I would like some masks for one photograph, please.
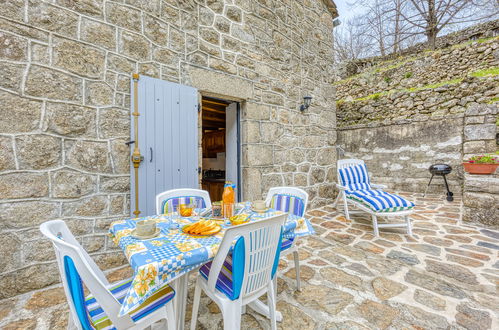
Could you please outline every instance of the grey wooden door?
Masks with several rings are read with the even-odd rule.
[[[183,188],[198,188],[198,94],[195,88],[145,76],[140,76],[138,87],[138,105],[140,114],[138,128],[140,150],[144,158],[139,167],[139,204],[140,216],[155,215],[155,195],[168,189]],[[131,163],[131,213],[135,208],[135,177]],[[131,135],[134,139],[134,123],[132,115]],[[134,101],[132,92],[131,106],[133,107]]]

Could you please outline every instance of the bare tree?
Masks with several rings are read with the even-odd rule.
[[[335,46],[334,45],[335,62],[341,62],[366,57],[374,54],[372,51],[372,43],[371,39],[357,22],[362,18],[359,17],[355,17],[342,23],[339,27],[334,29],[334,40]]]
[[[428,44],[431,49],[435,49],[437,35],[444,29],[452,25],[457,25],[465,23],[475,22],[499,15],[497,0],[402,0],[405,5],[403,9],[397,10],[402,19],[415,29],[407,34],[425,34]]]

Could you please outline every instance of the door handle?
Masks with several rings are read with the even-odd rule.
[[[153,150],[151,146],[150,148],[150,162],[152,162],[153,158]]]

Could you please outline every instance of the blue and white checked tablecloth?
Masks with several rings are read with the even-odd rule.
[[[206,237],[194,237],[183,233],[180,228],[197,220],[193,218],[181,218],[168,215],[154,216],[116,221],[111,224],[109,231],[113,240],[124,252],[134,271],[134,276],[132,284],[123,302],[120,312],[120,316],[125,315],[140,305],[157,290],[179,275],[186,273],[199,266],[213,259],[228,225],[222,224],[223,229],[217,235]],[[301,236],[310,235],[314,233],[312,226],[307,219],[289,214],[284,226],[283,237],[290,238]],[[162,233],[158,237],[146,240],[135,239],[130,235],[138,220],[155,219]],[[264,213],[250,213],[250,221],[271,217],[282,213],[281,211],[269,210]]]

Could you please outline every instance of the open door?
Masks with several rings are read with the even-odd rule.
[[[145,76],[140,76],[138,83],[138,108],[140,115],[138,119],[138,144],[141,154],[144,158],[139,167],[139,187],[138,191],[140,216],[155,215],[155,196],[159,193],[169,189],[184,188],[198,188],[198,94],[195,88]],[[133,172],[133,164],[131,164],[131,215],[135,207],[135,176]],[[134,121],[132,117],[131,134],[134,140]],[[134,103],[134,93],[132,93],[131,107]]]
[[[240,164],[240,147],[239,124],[239,102],[233,102],[228,105],[226,109],[226,179],[236,184],[236,191],[237,201],[241,201],[241,195]]]

